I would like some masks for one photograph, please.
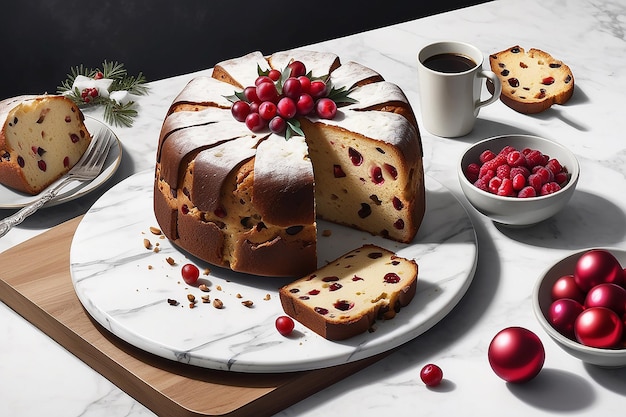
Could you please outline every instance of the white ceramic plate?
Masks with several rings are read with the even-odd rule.
[[[378,322],[374,332],[362,334],[341,342],[329,342],[298,323],[290,337],[282,337],[275,328],[275,319],[283,313],[277,290],[290,279],[251,276],[204,264],[174,246],[166,239],[160,239],[149,231],[150,226],[157,226],[152,207],[153,170],[147,170],[120,182],[100,198],[84,217],[77,229],[71,246],[70,269],[75,290],[86,310],[105,328],[132,345],[162,357],[211,369],[266,373],[308,370],[348,363],[390,350],[420,335],[445,317],[464,295],[472,280],[477,262],[477,242],[474,228],[464,208],[448,190],[431,177],[426,177],[427,212],[417,237],[412,244],[401,244],[326,222],[319,222],[318,230],[332,230],[331,237],[319,237],[318,249],[320,266],[365,243],[374,243],[396,252],[401,256],[415,259],[420,266],[416,297],[391,320]],[[185,284],[180,275],[181,266],[190,261],[210,269],[210,275],[200,277],[211,289],[209,297],[221,299],[224,309],[200,302],[190,309],[187,294],[193,294],[198,301],[204,293]],[[144,238],[159,246],[158,252],[144,248]],[[246,299],[253,302],[252,308],[241,305]],[[167,299],[179,301],[179,305],[171,306]],[[177,263],[172,266],[165,260],[169,257]]]
[[[101,128],[108,129],[111,133],[115,140],[111,147],[103,168],[101,172],[94,180],[86,182],[76,181],[69,183],[53,200],[46,204],[46,208],[70,201],[80,197],[96,189],[107,181],[118,169],[122,156],[122,146],[115,133],[107,126],[98,120],[85,116],[85,124],[88,130],[92,135]],[[24,207],[38,198],[38,194],[34,196],[17,191],[0,184],[0,209],[11,209]],[[50,187],[55,185],[63,179],[59,179],[57,182],[53,183]]]

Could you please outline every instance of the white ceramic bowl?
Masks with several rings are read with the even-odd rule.
[[[563,146],[553,141],[536,136],[515,134],[494,137],[477,142],[468,148],[462,156],[458,165],[458,175],[461,187],[468,201],[480,212],[498,223],[510,226],[529,226],[540,222],[552,216],[558,212],[567,204],[574,192],[578,181],[580,169],[578,161],[573,153]],[[536,149],[558,160],[570,172],[570,178],[567,184],[559,191],[550,195],[525,198],[499,196],[480,189],[472,184],[465,175],[465,168],[472,162],[478,163],[480,154],[487,149],[491,150],[496,154],[507,145],[512,146],[519,150],[526,148]]]
[[[540,324],[548,335],[566,352],[584,362],[603,367],[626,367],[626,349],[605,349],[589,347],[581,344],[564,336],[551,326],[547,318],[550,306],[552,302],[551,295],[551,288],[559,277],[573,273],[576,263],[580,256],[592,248],[590,248],[572,254],[557,262],[546,270],[538,280],[533,290],[532,299],[534,312]],[[602,248],[610,251],[622,265],[626,265],[626,251],[614,248]]]

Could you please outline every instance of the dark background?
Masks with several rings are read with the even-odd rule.
[[[216,62],[258,50],[266,54],[352,34],[449,10],[485,2],[488,0],[405,0],[401,2],[388,1],[342,0],[331,1],[225,0],[11,0],[3,2],[0,14],[0,36],[3,52],[0,64],[0,99],[22,94],[56,93],[56,89],[74,66],[99,67],[104,60],[122,62],[132,76],[141,72],[151,81],[213,67]]]

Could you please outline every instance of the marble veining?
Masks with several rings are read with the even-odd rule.
[[[358,360],[392,349],[426,331],[451,311],[465,293],[473,278],[477,260],[477,241],[471,222],[464,208],[453,195],[434,179],[426,177],[427,207],[423,226],[412,244],[402,244],[320,221],[319,230],[332,230],[331,237],[318,237],[320,266],[369,241],[394,251],[399,255],[417,261],[420,269],[416,297],[393,319],[377,323],[375,330],[341,342],[328,341],[298,324],[292,337],[285,338],[275,330],[274,321],[282,312],[277,289],[291,280],[258,277],[237,273],[203,263],[177,248],[168,241],[150,233],[150,227],[158,225],[152,213],[153,170],[146,170],[127,179],[109,190],[86,214],[75,233],[70,252],[70,268],[75,290],[84,307],[100,324],[117,336],[138,347],[168,359],[213,369],[246,372],[288,372],[322,368]],[[202,292],[197,287],[184,285],[179,270],[187,262],[195,263],[202,270],[209,268],[210,272],[199,279],[212,290],[207,295],[224,303],[223,310],[201,302]],[[187,294],[194,295],[198,303],[190,310]],[[144,246],[144,238],[159,248],[158,253]],[[241,305],[244,300],[254,301],[250,308]],[[174,307],[167,300],[175,300],[180,304]],[[172,266],[165,259],[172,258],[176,263]],[[446,262],[453,255],[456,262]]]
[[[622,415],[626,386],[626,370],[604,370],[588,366],[567,355],[544,334],[533,315],[529,296],[538,276],[555,261],[585,247],[604,246],[626,247],[626,168],[624,164],[626,120],[623,103],[626,92],[626,3],[620,0],[495,0],[488,3],[303,47],[336,53],[345,61],[352,60],[371,67],[404,90],[421,124],[416,58],[417,50],[427,42],[450,39],[474,43],[486,55],[514,45],[542,48],[568,63],[575,76],[576,90],[570,102],[534,116],[518,114],[499,102],[482,109],[473,133],[458,139],[439,139],[422,130],[426,172],[452,192],[467,209],[477,235],[479,256],[475,276],[464,297],[443,320],[381,361],[278,413],[279,417],[333,415],[378,416],[384,414],[432,416],[577,416]],[[564,210],[548,221],[528,229],[513,230],[497,226],[468,206],[456,178],[456,161],[470,143],[492,136],[511,133],[523,133],[544,136],[567,145],[578,156],[581,166],[581,177],[575,194]],[[6,415],[25,416],[141,417],[155,415],[4,305],[0,304],[0,398]],[[151,83],[151,94],[140,99],[140,115],[132,128],[114,129],[123,144],[124,159],[111,185],[137,172],[153,168],[158,133],[169,103],[193,76],[210,74],[210,69]],[[540,375],[530,383],[516,387],[502,382],[489,367],[486,354],[489,342],[500,329],[513,325],[524,326],[537,333],[546,348],[546,362]],[[106,189],[63,205],[42,210],[0,239],[0,250],[8,249],[72,217],[85,213]],[[437,389],[426,388],[419,378],[419,369],[428,362],[437,363],[444,371],[444,383]],[[88,115],[103,120],[100,112],[91,110]],[[12,210],[0,210],[0,215],[10,214]]]

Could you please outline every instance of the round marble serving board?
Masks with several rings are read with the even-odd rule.
[[[418,234],[412,244],[402,244],[322,221],[318,222],[318,254],[320,266],[366,243],[377,244],[407,258],[414,258],[419,266],[417,293],[413,300],[391,320],[376,322],[375,331],[362,334],[341,342],[328,341],[296,322],[295,331],[288,337],[283,337],[275,329],[274,320],[283,313],[277,290],[292,279],[263,277],[238,273],[204,263],[150,232],[150,226],[158,226],[153,214],[153,169],[130,176],[105,193],[84,216],[75,233],[70,250],[70,272],[76,293],[87,312],[102,326],[130,344],[164,358],[211,369],[256,373],[304,371],[343,364],[388,351],[420,335],[445,317],[464,295],[473,278],[477,262],[478,249],[475,231],[467,212],[450,191],[431,177],[426,177],[427,212]],[[210,273],[200,278],[211,290],[207,293],[184,283],[179,272],[186,262],[196,263],[201,269],[210,268]],[[222,301],[225,308],[219,309],[199,300],[205,293]],[[144,248],[144,238],[159,247],[158,251]],[[193,294],[198,302],[190,309],[187,294]],[[254,302],[250,308],[241,304],[248,300]],[[167,299],[179,301],[177,306],[171,306]],[[333,233],[329,236],[321,236],[326,229]],[[175,261],[174,266],[167,262],[168,257]]]

